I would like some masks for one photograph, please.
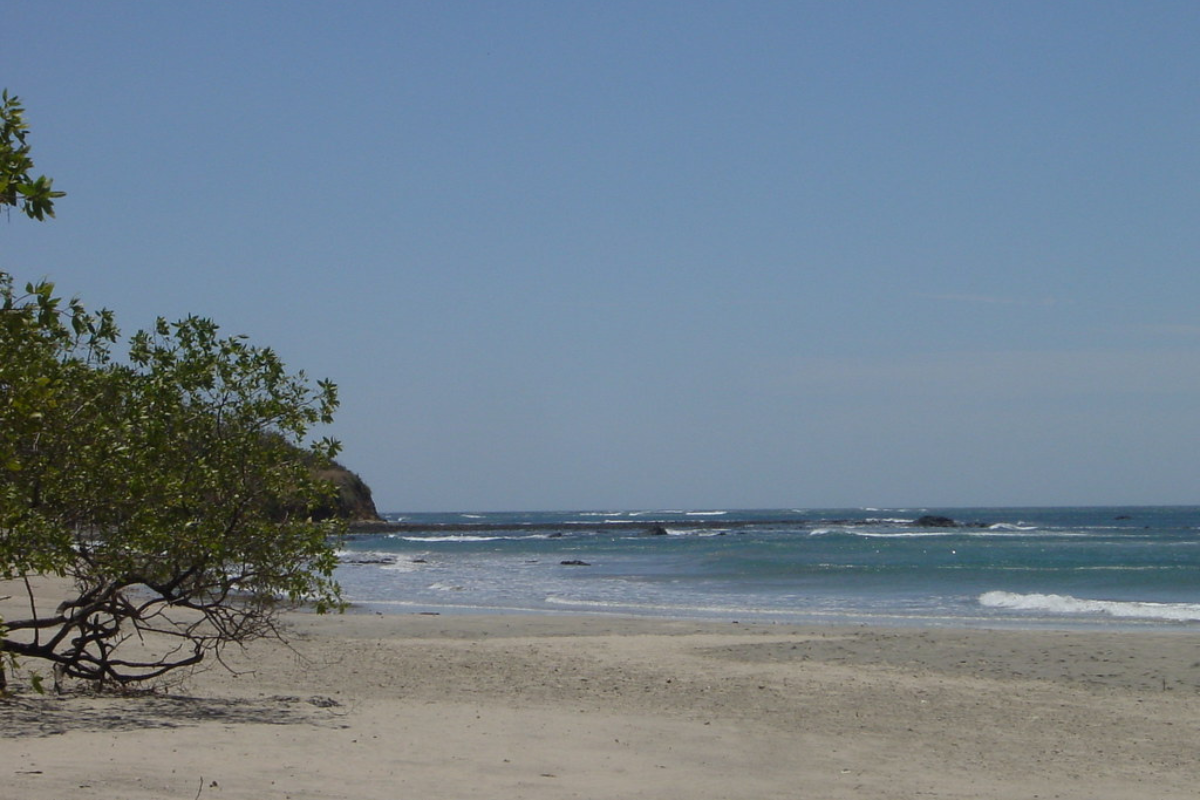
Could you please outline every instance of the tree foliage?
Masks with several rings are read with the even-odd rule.
[[[192,316],[171,324],[164,320],[130,337],[124,358],[112,355],[120,337],[111,312],[89,313],[77,300],[63,302],[50,283],[30,284],[18,292],[11,276],[0,271],[0,579],[25,587],[29,611],[23,618],[0,621],[0,654],[11,668],[15,657],[49,660],[58,676],[121,684],[157,677],[174,668],[195,664],[228,644],[274,633],[276,611],[288,603],[310,602],[323,611],[341,602],[332,575],[342,522],[312,520],[312,510],[328,504],[332,486],[314,476],[338,450],[333,440],[306,441],[313,427],[330,422],[338,399],[335,385],[289,372],[272,349],[250,345],[243,337],[222,336],[213,321]],[[69,578],[73,591],[53,610],[36,606],[29,578],[42,574]],[[9,125],[18,106],[5,105],[4,157],[15,151]],[[47,204],[24,207],[33,218],[52,212]],[[18,191],[18,203],[38,196]],[[11,162],[2,166],[11,185]]]
[[[42,220],[47,216],[54,216],[53,201],[66,194],[52,189],[52,180],[44,176],[33,177],[32,172],[34,164],[30,156],[30,147],[27,141],[28,126],[24,119],[25,110],[17,96],[10,96],[6,89],[0,95],[0,205],[19,207],[22,212],[33,219]]]

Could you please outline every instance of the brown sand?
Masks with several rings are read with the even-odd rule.
[[[112,697],[19,695],[0,704],[0,797],[24,800],[202,798],[206,800],[458,798],[1014,798],[1195,798],[1200,784],[1200,637],[1195,633],[910,630],[699,623],[599,617],[350,615],[337,617],[291,616],[291,648],[265,641],[230,656],[239,676],[215,667],[154,695]]]

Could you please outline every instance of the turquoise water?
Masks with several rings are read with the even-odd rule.
[[[348,598],[361,608],[382,612],[592,613],[776,622],[857,622],[874,624],[1153,627],[1200,627],[1200,507],[1098,508],[822,509],[621,511],[387,515],[397,526],[385,532],[355,535],[347,542],[338,575]],[[950,528],[916,522],[928,514],[952,518],[959,526]]]

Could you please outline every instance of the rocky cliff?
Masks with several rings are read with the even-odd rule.
[[[330,506],[319,509],[314,516],[319,519],[337,518],[355,522],[372,522],[381,520],[373,501],[371,490],[358,475],[336,461],[329,468],[318,470],[316,474],[318,478],[331,481],[338,488],[337,496]]]

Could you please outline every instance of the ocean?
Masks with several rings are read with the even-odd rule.
[[[387,514],[388,525],[348,537],[336,576],[355,609],[384,613],[537,613],[612,614],[747,622],[828,623],[917,626],[1197,629],[1200,625],[1200,506],[1179,507],[985,508],[930,509],[912,508],[614,511],[501,513]]]

